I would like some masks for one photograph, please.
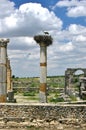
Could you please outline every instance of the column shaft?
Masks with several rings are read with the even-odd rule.
[[[6,102],[7,100],[7,44],[9,41],[9,39],[0,39],[0,102]]]
[[[10,61],[7,57],[7,92],[12,91],[12,73],[10,63]]]
[[[44,102],[43,103],[47,102],[46,90],[47,84],[46,85],[47,75],[47,49],[45,45],[41,45],[40,48],[40,88],[39,92],[40,90],[39,94],[40,98],[40,102]]]
[[[6,48],[5,47],[1,47],[0,50],[1,54],[0,52],[0,102],[6,102],[6,96],[7,86],[6,88],[7,80],[6,78],[7,74],[6,76],[7,71],[6,66]]]

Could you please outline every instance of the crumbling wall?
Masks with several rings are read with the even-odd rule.
[[[31,124],[29,123],[38,124],[36,123],[41,122],[43,126],[44,121],[45,122],[49,122],[50,123],[51,121],[55,121],[59,122],[66,121],[67,123],[68,119],[70,121],[74,120],[72,121],[78,121],[78,123],[85,123],[86,121],[86,106],[85,104],[77,105],[79,104],[72,105],[74,104],[66,104],[62,105],[52,104],[30,104],[32,103],[24,104],[12,104],[14,103],[10,104],[6,103],[7,104],[0,104],[0,127],[4,124],[6,126],[10,123],[14,124],[15,128],[16,127],[14,122],[18,123],[16,124],[22,126],[24,124],[26,126]],[[2,118],[3,124],[1,121]]]
[[[73,93],[73,74],[78,70],[82,70],[84,73],[84,77],[86,77],[86,68],[68,68],[65,72],[65,94],[72,95]]]

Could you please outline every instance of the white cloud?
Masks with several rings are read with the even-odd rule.
[[[65,52],[66,51],[72,51],[74,48],[73,44],[70,42],[64,45],[60,46],[60,50]]]
[[[72,34],[78,34],[76,35],[81,34],[85,34],[86,32],[86,27],[81,25],[73,24],[72,23],[69,27],[69,32]]]
[[[86,35],[86,27],[81,25],[75,24],[70,24],[66,29],[59,31],[54,31],[53,30],[52,35],[54,39],[54,46],[58,46],[64,43],[69,43],[67,42],[73,41],[73,44],[76,44],[76,38],[80,36],[84,37],[85,39]]]
[[[61,7],[68,7],[72,6],[77,5],[77,0],[76,1],[74,0],[68,1],[70,0],[62,0],[58,2],[57,2],[56,6]]]
[[[34,47],[36,44],[33,38],[31,37],[13,37],[15,38],[10,38],[10,43],[7,45],[9,45],[9,49],[12,50],[27,50],[33,48],[34,48]]]
[[[33,3],[28,3],[21,5],[19,9],[15,9],[15,11],[11,13],[10,11],[10,15],[5,17],[5,18],[2,19],[1,17],[0,22],[0,35],[3,36],[10,36],[8,37],[15,36],[32,36],[38,33],[40,33],[40,31],[44,31],[45,30],[49,31],[54,30],[60,30],[62,27],[62,23],[61,19],[56,16],[55,15],[54,13],[49,11],[48,9],[41,6],[41,4]]]
[[[75,17],[86,16],[86,0],[70,0],[72,1],[68,0],[63,0],[65,1],[62,0],[58,2],[57,3],[54,7],[54,8],[59,7],[67,7],[67,16],[71,17]]]
[[[13,2],[6,0],[0,0],[0,18],[2,18],[10,16],[10,14],[14,12],[15,8],[14,7],[15,4]]]
[[[84,6],[76,6],[78,7],[73,7],[68,9],[68,11],[67,15],[70,17],[75,17],[86,16],[86,7]]]
[[[39,56],[39,51],[40,53],[39,48],[39,44],[37,47],[37,45],[33,39],[34,38],[29,37],[31,38],[27,37],[14,37],[16,38],[12,38],[11,37],[10,42],[8,45],[8,55],[12,62],[15,60],[20,62],[20,63],[24,61],[25,62],[24,60],[28,61],[28,60],[33,62],[34,61],[38,60]]]
[[[56,6],[62,7],[66,7],[77,6],[81,6],[79,5],[85,6],[86,5],[86,1],[84,0],[59,0],[61,1],[57,2]]]
[[[13,37],[15,38],[10,38],[10,42],[8,44],[8,56],[10,59],[12,69],[13,73],[17,76],[35,76],[39,74],[39,70],[37,73],[37,71],[39,67],[39,60],[40,54],[39,45],[35,43],[34,39],[30,37]],[[31,73],[32,70],[32,75]]]
[[[12,14],[10,17],[6,17],[3,21],[8,29],[15,28],[17,27],[17,20],[18,22],[17,18],[15,18]]]
[[[76,41],[79,42],[86,42],[86,36],[80,35],[79,35],[76,37]]]

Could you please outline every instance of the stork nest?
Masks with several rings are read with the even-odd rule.
[[[38,36],[34,36],[34,40],[38,43],[40,44],[43,43],[47,46],[51,45],[53,41],[52,37],[49,35],[36,35]]]

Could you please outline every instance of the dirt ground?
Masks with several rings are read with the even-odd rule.
[[[17,103],[29,103],[27,102],[38,103],[39,101],[40,100],[35,100],[31,99],[27,96],[23,96],[20,92],[20,94],[14,96],[14,98],[15,98]]]

